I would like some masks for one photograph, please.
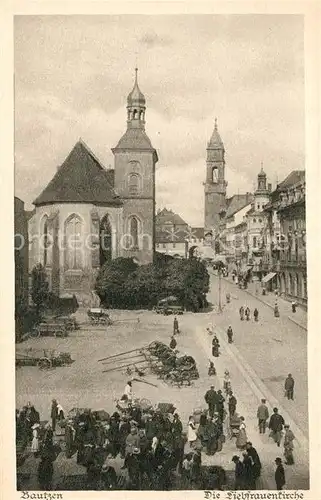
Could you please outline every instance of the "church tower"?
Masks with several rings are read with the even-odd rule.
[[[122,238],[120,242],[122,257],[133,257],[140,265],[152,262],[154,253],[155,199],[155,166],[158,160],[157,153],[145,131],[146,100],[138,85],[138,71],[136,67],[134,87],[127,98],[127,130],[118,143],[112,150],[115,160],[115,174],[114,187],[123,202]]]
[[[266,174],[263,170],[263,164],[261,164],[261,170],[258,175],[257,180],[257,188],[255,192],[254,193],[254,208],[256,212],[261,212],[268,203],[270,198],[270,192],[267,186],[267,178]]]
[[[225,149],[217,128],[217,119],[215,119],[215,124],[213,133],[207,147],[206,175],[205,188],[205,215],[204,226],[205,232],[212,232],[213,237],[218,231],[219,227],[220,215],[225,211],[226,205],[226,189],[227,183],[225,180]]]

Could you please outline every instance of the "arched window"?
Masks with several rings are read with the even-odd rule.
[[[253,239],[253,248],[256,248],[257,246],[257,237],[254,236]]]
[[[133,119],[137,119],[138,113],[136,109],[134,109],[133,114]]]
[[[43,264],[44,267],[46,267],[48,263],[48,248],[49,244],[48,233],[48,216],[46,215],[42,218],[41,225],[41,231],[40,246],[40,250],[41,260]]]
[[[214,183],[218,183],[218,167],[213,167],[212,172],[212,182]]]
[[[139,223],[138,219],[134,216],[131,216],[129,220],[129,229],[131,237],[131,248],[134,249],[138,249],[139,247]]]
[[[128,186],[129,194],[133,196],[134,196],[138,195],[141,189],[141,178],[139,174],[135,173],[130,173],[128,177]]]
[[[105,262],[109,262],[112,258],[112,228],[109,219],[108,215],[106,214],[101,221],[100,226],[100,265],[102,266]]]
[[[78,270],[82,269],[83,265],[83,223],[80,217],[76,214],[72,214],[65,222],[65,268],[68,270]]]
[[[144,118],[144,112],[142,109],[140,112],[140,119],[143,120]]]

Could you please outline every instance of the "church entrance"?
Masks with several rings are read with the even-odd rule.
[[[103,266],[107,262],[111,261],[112,257],[112,230],[108,215],[105,215],[101,221],[100,226],[100,266]]]

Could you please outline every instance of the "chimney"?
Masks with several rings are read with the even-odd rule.
[[[271,192],[272,190],[272,184],[270,183],[268,183],[268,191]]]

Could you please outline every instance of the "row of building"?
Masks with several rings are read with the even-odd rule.
[[[166,208],[155,213],[155,166],[159,158],[145,130],[146,100],[139,87],[136,68],[134,86],[127,98],[127,124],[125,132],[112,150],[114,157],[114,168],[106,169],[89,147],[80,139],[54,173],[51,180],[34,202],[34,211],[25,211],[21,200],[15,199],[15,244],[16,278],[16,296],[25,296],[28,292],[28,278],[34,266],[41,262],[46,270],[51,291],[57,295],[76,294],[79,301],[91,295],[99,269],[105,262],[118,257],[132,257],[139,265],[153,261],[155,251],[183,258],[195,255],[205,259],[215,259],[219,255],[228,265],[242,273],[247,271],[288,296],[305,304],[307,299],[305,236],[305,171],[294,171],[273,191],[262,168],[258,176],[257,188],[254,193],[238,194],[227,198],[225,174],[225,150],[216,122],[206,150],[206,171],[204,187],[204,227],[191,227],[178,215]]]

